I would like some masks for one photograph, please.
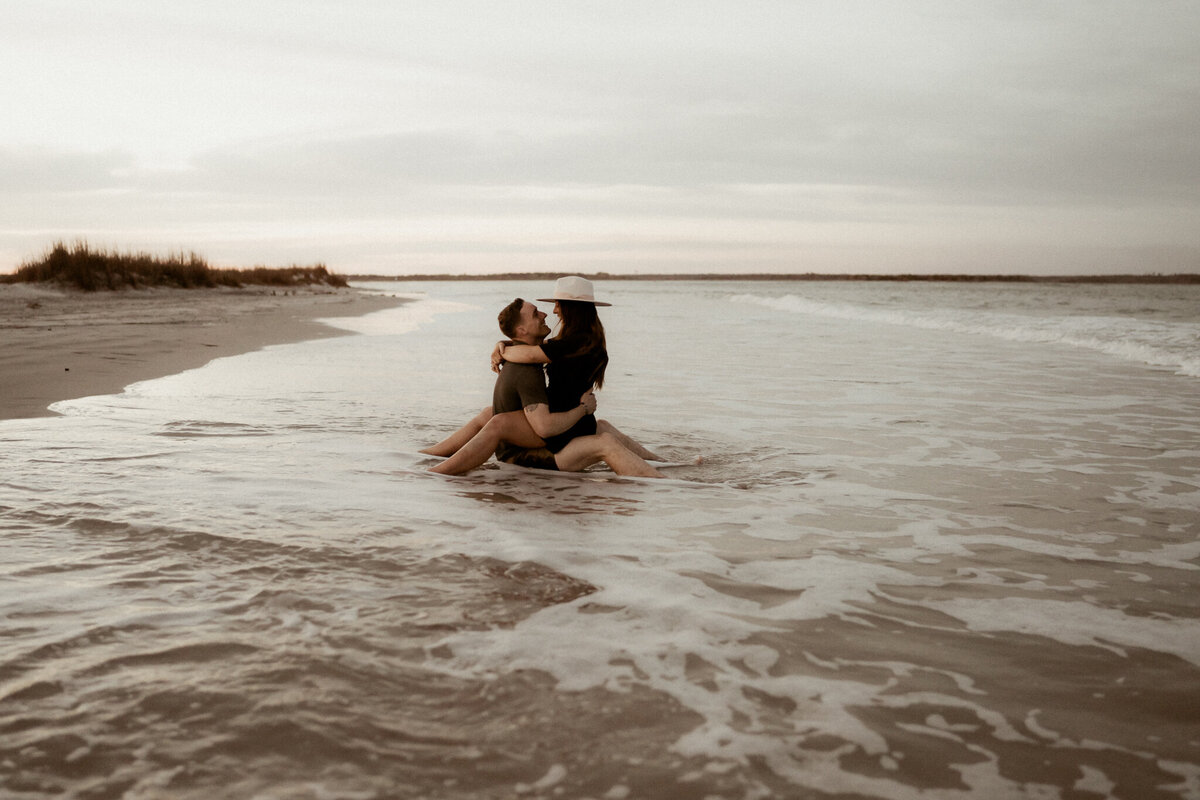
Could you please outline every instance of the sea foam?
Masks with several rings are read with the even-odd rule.
[[[1174,369],[1180,375],[1200,378],[1200,324],[1187,322],[1168,322],[1119,316],[1053,316],[1007,313],[983,310],[883,308],[815,300],[796,295],[773,297],[754,294],[739,294],[730,298],[735,302],[752,304],[790,313],[903,326],[996,338],[1010,341],[1061,345],[1096,351],[1125,360]]]

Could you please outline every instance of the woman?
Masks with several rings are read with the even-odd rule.
[[[594,388],[602,387],[608,358],[603,327],[595,308],[611,304],[595,301],[590,281],[569,275],[556,282],[555,297],[540,300],[555,303],[554,310],[560,321],[559,333],[538,345],[499,343],[492,355],[493,371],[499,371],[501,362],[546,364],[548,404],[550,414],[570,412],[578,408]],[[492,416],[491,409],[486,408],[452,436],[421,452],[452,457],[433,469],[448,474],[459,474],[485,462],[502,441],[524,448],[545,447],[562,468],[562,461],[571,462],[569,444],[580,437],[602,434],[619,446],[607,450],[633,474],[658,474],[646,465],[636,463],[645,459],[662,460],[608,423],[593,416],[594,399],[590,399],[586,413],[566,431],[542,437],[533,432],[525,413],[518,411]],[[512,335],[501,312],[501,329]],[[544,333],[544,315],[534,309]],[[610,458],[604,458],[615,470],[620,471]],[[635,457],[628,460],[622,450]]]

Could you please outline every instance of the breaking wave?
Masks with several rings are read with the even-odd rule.
[[[1011,341],[1062,345],[1100,352],[1120,359],[1173,369],[1179,376],[1200,377],[1200,323],[1164,321],[1114,316],[1040,316],[969,309],[921,309],[873,308],[854,304],[825,302],[792,295],[769,297],[753,294],[741,294],[733,297],[733,301],[796,314],[899,325],[908,327],[989,337]]]

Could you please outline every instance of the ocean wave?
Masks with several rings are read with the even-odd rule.
[[[668,480],[631,480],[600,471],[573,476],[495,465],[453,478],[429,474],[433,459],[416,454],[487,402],[493,379],[484,359],[495,318],[491,293],[464,281],[444,291],[480,304],[480,313],[433,316],[412,336],[394,334],[414,318],[378,319],[378,334],[321,339],[238,356],[107,399],[75,402],[89,413],[0,424],[0,529],[7,546],[1,584],[0,793],[181,798],[362,796],[494,797],[1004,797],[1098,795],[1194,797],[1200,780],[1192,697],[1200,675],[1196,524],[1200,417],[1193,384],[1162,369],[1126,380],[1122,361],[1089,352],[1046,393],[1049,360],[1072,355],[1049,344],[1007,344],[1027,328],[1155,347],[1146,319],[1182,338],[1198,320],[1185,295],[1166,313],[1156,297],[1018,289],[788,285],[803,298],[772,297],[760,283],[728,288],[641,285],[611,311],[612,381],[605,389],[606,416],[675,462],[704,461],[671,469]],[[885,341],[906,331],[862,320],[954,331],[899,339],[979,335],[957,354],[935,346],[885,353],[827,336],[830,325]],[[819,350],[829,357],[805,370],[802,358]]]
[[[168,423],[154,435],[167,437],[190,438],[214,436],[227,437],[262,436],[269,436],[273,433],[267,426],[204,420],[181,420]]]
[[[790,313],[857,321],[869,321],[915,328],[983,336],[1011,341],[1062,345],[1095,351],[1124,360],[1174,369],[1178,375],[1200,378],[1200,325],[1184,322],[1172,322],[1112,316],[1037,316],[972,309],[937,309],[875,308],[853,304],[824,302],[793,295],[770,297],[752,294],[739,294],[730,298],[734,301]]]

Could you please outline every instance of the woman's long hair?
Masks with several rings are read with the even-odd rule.
[[[589,302],[558,300],[561,327],[555,339],[563,340],[578,339],[582,344],[572,355],[580,355],[599,350],[601,357],[598,369],[592,377],[592,381],[597,388],[602,388],[605,370],[608,362],[604,329],[596,310],[596,306]]]

